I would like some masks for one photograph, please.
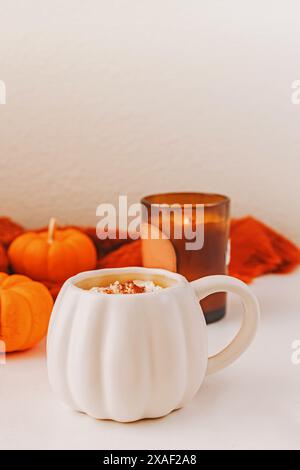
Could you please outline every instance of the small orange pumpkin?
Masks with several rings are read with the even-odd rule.
[[[48,290],[43,284],[33,281],[27,277],[22,275],[9,275],[5,273],[0,273],[0,340],[4,341],[6,351],[8,352],[27,349],[33,346],[44,337],[47,331],[50,316],[53,305],[53,300]]]
[[[71,276],[83,271],[95,269],[97,260],[96,250],[94,245],[90,238],[78,230],[72,228],[60,229],[56,229],[56,220],[50,219],[48,230],[37,232],[28,232],[17,237],[11,244],[8,251],[8,256],[14,272],[23,274],[39,281],[58,282],[62,282]]]

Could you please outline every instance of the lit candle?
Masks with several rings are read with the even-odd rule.
[[[148,232],[148,239],[143,239],[143,259],[145,267],[159,267],[170,270],[176,271],[185,276],[190,281],[207,275],[227,273],[226,259],[229,231],[229,199],[225,196],[213,194],[191,193],[170,193],[145,197],[141,200],[147,209],[147,219],[142,221],[152,227],[152,234],[156,229],[156,237],[151,238]],[[226,294],[218,293],[205,298],[201,303],[207,322],[215,321],[225,316],[226,302]],[[167,233],[162,221],[163,214],[169,211],[169,219],[170,227]],[[185,205],[189,205],[192,210],[186,214],[183,210]],[[170,210],[175,203],[182,210]],[[202,214],[197,212],[197,205],[202,207]],[[194,240],[190,239],[194,233]],[[182,237],[177,237],[180,232]]]

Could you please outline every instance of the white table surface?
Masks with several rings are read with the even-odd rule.
[[[296,339],[300,339],[300,271],[289,275],[270,275],[257,279],[251,286],[259,299],[262,312],[260,329],[252,346],[237,362],[225,370],[207,378],[195,398],[188,406],[161,419],[149,420],[128,424],[96,420],[68,409],[57,401],[48,384],[45,360],[45,342],[30,351],[8,355],[6,364],[0,366],[0,449],[261,449],[268,448],[300,449],[300,365],[293,365],[291,361],[291,343]],[[210,347],[210,353],[215,352],[228,342],[238,327],[241,309],[238,299],[230,297],[230,311],[226,319],[208,327]]]

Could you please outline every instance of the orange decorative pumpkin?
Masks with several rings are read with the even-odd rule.
[[[89,237],[78,230],[72,228],[60,229],[56,228],[56,220],[50,219],[48,230],[37,232],[28,232],[17,237],[11,244],[8,251],[8,256],[14,272],[24,274],[38,281],[59,282],[63,282],[68,278],[82,271],[91,270],[96,267],[97,258],[95,246]]]
[[[44,337],[47,331],[49,320],[53,305],[53,300],[48,290],[43,284],[33,281],[27,277],[22,275],[9,275],[5,273],[0,273],[0,303],[1,307],[0,314],[0,340],[4,341],[6,351],[8,352],[27,349],[33,346]]]

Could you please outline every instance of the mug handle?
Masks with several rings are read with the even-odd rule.
[[[211,374],[226,367],[236,360],[248,347],[252,341],[255,335],[259,321],[260,313],[259,305],[257,299],[246,284],[238,279],[224,275],[212,275],[191,282],[190,284],[194,290],[199,301],[211,294],[219,292],[227,292],[237,294],[241,297],[244,308],[244,313],[241,328],[228,346],[218,353],[208,358],[207,374]]]

